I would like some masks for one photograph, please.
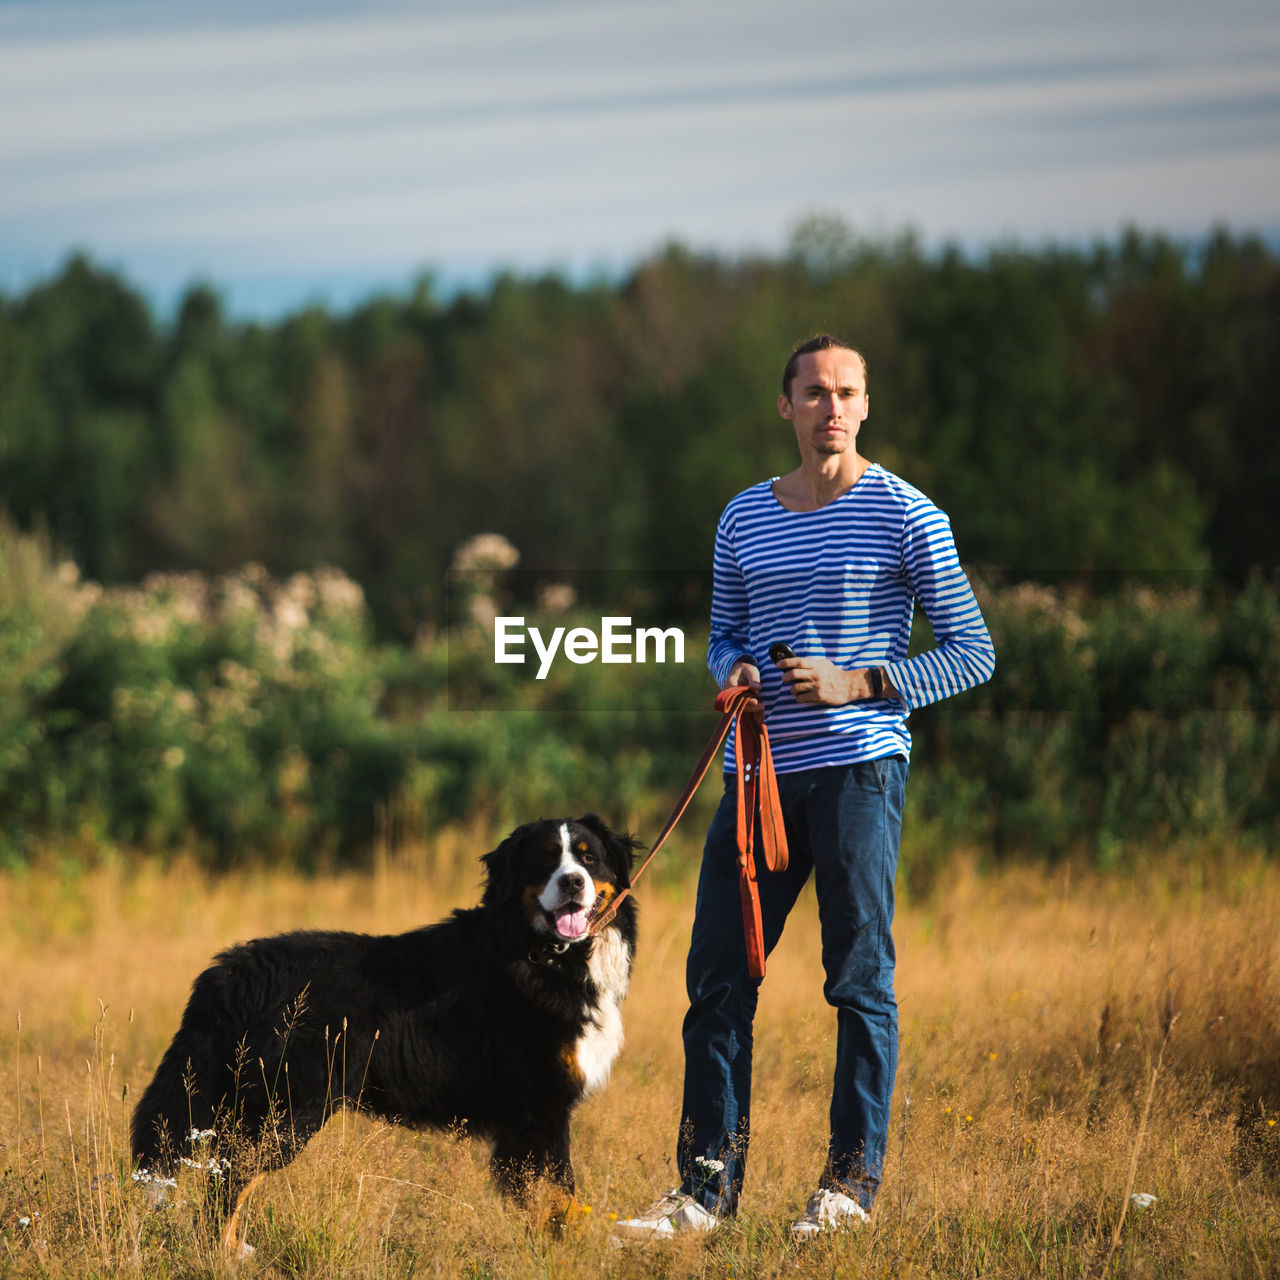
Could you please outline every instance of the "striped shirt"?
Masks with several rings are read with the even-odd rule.
[[[991,638],[957,556],[948,517],[915,488],[877,464],[871,464],[851,489],[818,510],[794,513],[780,505],[768,480],[739,493],[723,511],[716,533],[708,668],[722,687],[736,659],[747,656],[759,670],[775,769],[781,773],[909,753],[908,712],[988,680],[995,666]],[[880,666],[900,696],[830,707],[798,703],[767,656],[771,642],[788,642],[799,656],[823,656],[844,669]],[[918,599],[933,629],[936,647],[907,659],[914,604]],[[732,737],[725,751],[725,771],[735,771]]]

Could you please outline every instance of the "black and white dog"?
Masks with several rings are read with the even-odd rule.
[[[521,826],[483,858],[487,875],[481,903],[432,926],[394,937],[304,931],[248,942],[225,951],[196,980],[179,1029],[134,1112],[131,1137],[142,1180],[163,1181],[183,1162],[223,1167],[237,1140],[253,1142],[259,1169],[286,1165],[340,1105],[351,1106],[404,1125],[462,1129],[490,1141],[492,1171],[502,1192],[523,1202],[533,1180],[547,1179],[571,1206],[575,1183],[570,1154],[570,1115],[577,1103],[605,1082],[623,1041],[620,1005],[627,991],[636,939],[636,906],[628,895],[611,921],[593,937],[589,925],[629,884],[635,842],[591,813],[577,820],[543,820]],[[228,1209],[249,1180],[233,1158],[224,1187]]]

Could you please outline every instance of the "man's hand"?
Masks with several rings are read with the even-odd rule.
[[[868,668],[845,670],[823,657],[812,656],[784,659],[777,664],[783,679],[799,702],[827,706],[841,706],[851,702],[870,698],[872,694]]]
[[[757,694],[761,686],[761,677],[758,667],[743,657],[734,663],[722,690],[743,685],[750,686]],[[747,713],[763,714],[764,708],[763,703],[757,698],[749,702],[745,709]]]

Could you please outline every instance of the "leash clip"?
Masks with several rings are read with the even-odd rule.
[[[531,949],[527,957],[530,963],[553,968],[556,960],[561,957],[568,951],[570,945],[567,941],[558,943],[549,943],[539,949]]]

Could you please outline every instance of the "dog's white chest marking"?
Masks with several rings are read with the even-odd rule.
[[[600,1006],[577,1043],[576,1062],[584,1078],[584,1093],[588,1094],[603,1086],[608,1080],[612,1065],[621,1049],[624,1037],[620,1007],[629,985],[629,959],[626,946],[616,929],[608,928],[596,939],[587,967],[597,992]]]

